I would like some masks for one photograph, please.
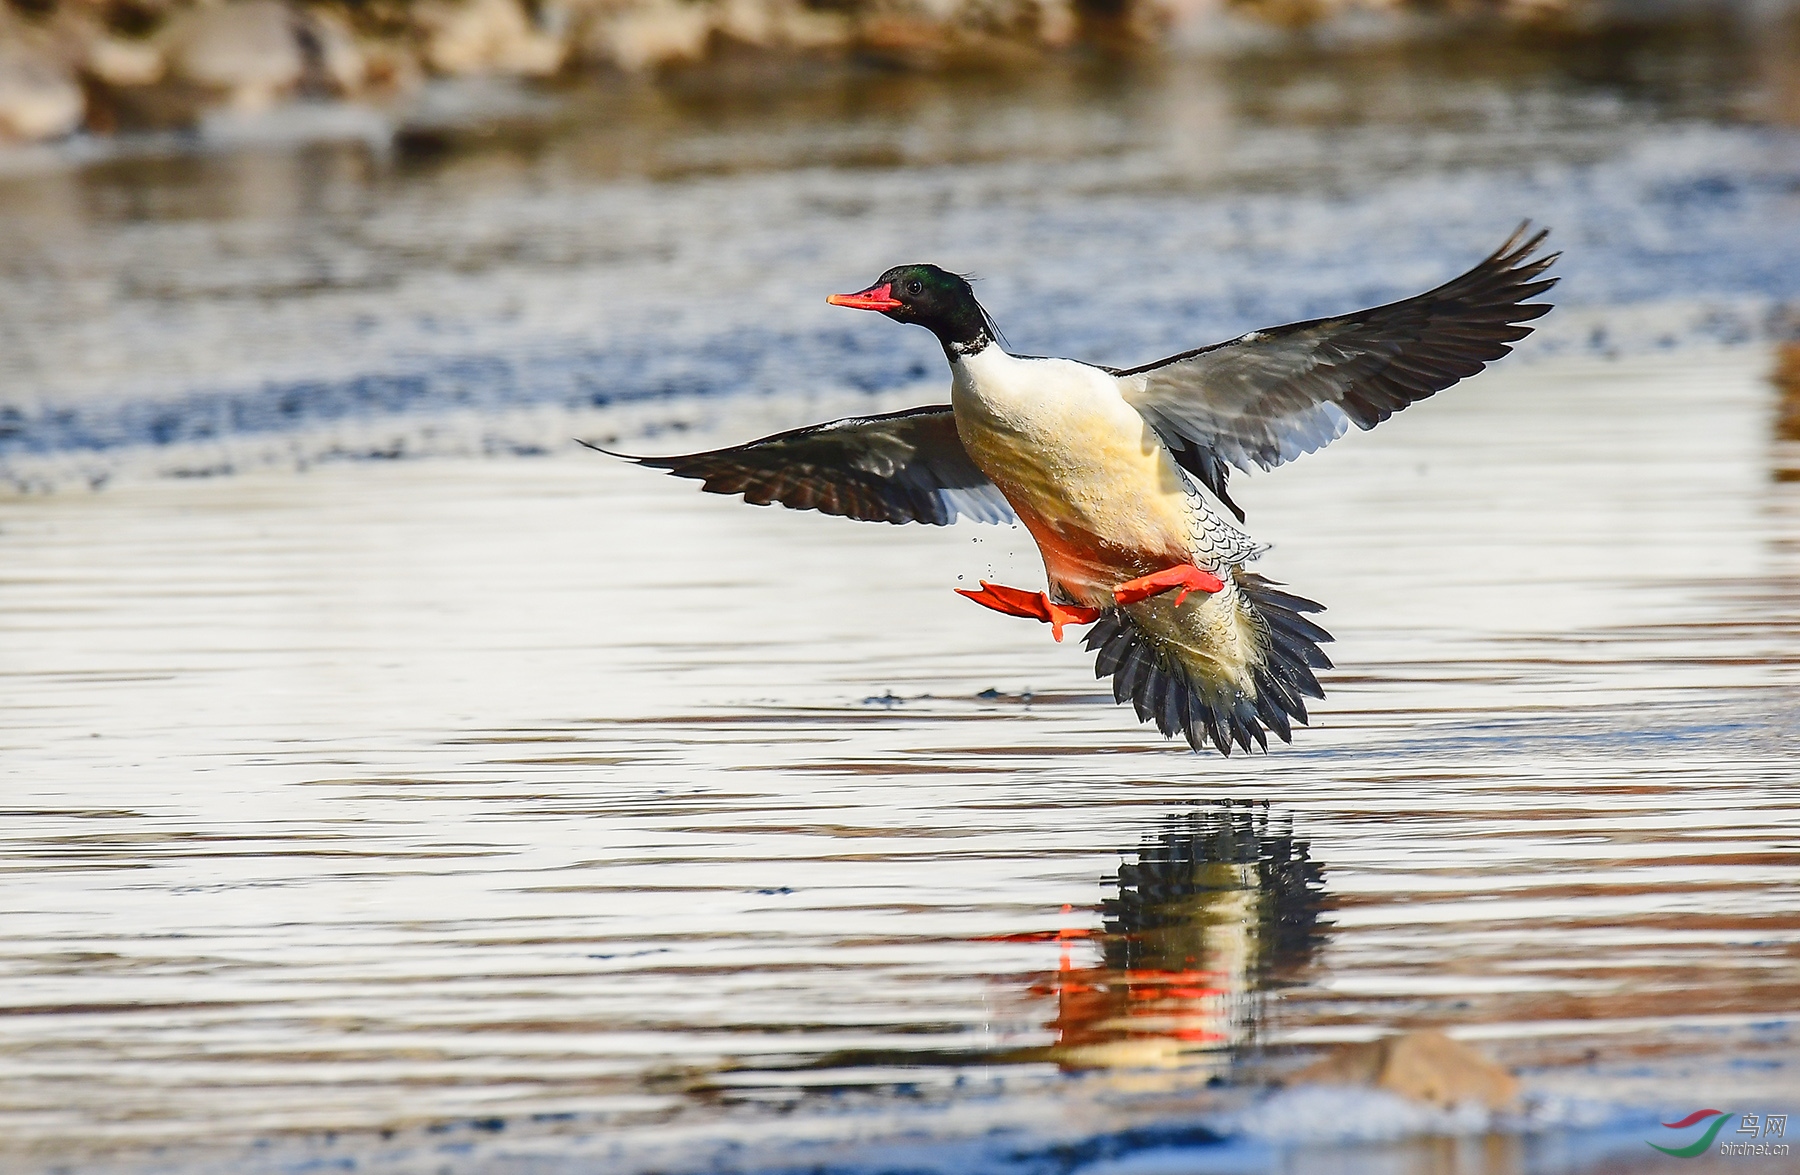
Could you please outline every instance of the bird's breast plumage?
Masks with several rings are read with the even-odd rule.
[[[952,399],[959,436],[972,459],[1006,496],[1039,545],[1053,583],[1079,602],[1111,602],[1111,588],[1124,580],[1192,560],[1216,572],[1254,552],[1254,544],[1213,512],[1139,413],[1120,396],[1116,378],[1102,369],[1070,360],[1014,357],[993,345],[954,361]]]

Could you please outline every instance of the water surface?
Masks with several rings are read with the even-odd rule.
[[[14,1167],[171,1145],[186,1169],[256,1170],[236,1147],[290,1137],[260,1162],[389,1153],[476,1171],[531,1154],[581,1170],[712,1160],[712,1148],[912,1130],[1044,1140],[1193,1118],[1260,1146],[1302,1142],[1315,1114],[1257,1127],[1244,1103],[1312,1046],[1418,1025],[1448,1026],[1524,1071],[1539,1129],[1613,1121],[1622,1107],[1791,1104],[1795,1089],[1797,547],[1800,501],[1772,472],[1760,354],[1506,369],[1244,490],[1251,516],[1277,545],[1267,570],[1328,601],[1338,663],[1313,727],[1266,757],[1197,757],[1139,727],[1092,683],[1088,656],[952,596],[958,575],[1033,581],[1023,532],[970,525],[932,532],[749,509],[580,451],[541,461],[351,465],[5,503],[6,925],[0,1128]]]
[[[0,177],[0,473],[16,491],[0,501],[0,1165],[11,1171],[766,1171],[1643,1170],[1657,1115],[1795,1105],[1800,457],[1773,435],[1768,341],[1791,329],[1800,273],[1800,161],[1779,37],[1715,36],[1056,69],[1020,79],[806,76],[729,100],[699,83],[574,94],[527,124],[412,128],[390,144],[140,153]],[[575,433],[665,452],[944,394],[932,341],[820,300],[913,257],[971,270],[1016,347],[1122,363],[1420,289],[1471,262],[1527,215],[1555,226],[1566,279],[1542,331],[1496,371],[1240,490],[1275,577],[1326,603],[1337,663],[1311,727],[1265,757],[1197,757],[1137,726],[1092,679],[1090,656],[950,593],[977,578],[1041,582],[1023,531],[878,527],[735,504],[573,447]],[[1434,1115],[1363,1095],[1271,1090],[1323,1045],[1442,1026],[1522,1072],[1528,1101],[1512,1116]]]

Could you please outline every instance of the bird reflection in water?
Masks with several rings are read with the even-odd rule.
[[[1266,804],[1230,802],[1185,809],[1143,839],[1135,863],[1120,864],[1117,896],[1102,903],[1102,931],[1066,930],[1057,935],[1063,950],[1058,970],[1032,993],[1056,999],[1055,1041],[1047,1057],[1070,1069],[1113,1067],[1225,1067],[1235,1049],[1255,1043],[1267,991],[1295,981],[1324,935],[1318,918],[1325,901],[1324,870],[1286,822],[1272,819]],[[1079,938],[1099,946],[1099,965],[1075,966]]]

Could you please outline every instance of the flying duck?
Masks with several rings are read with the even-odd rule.
[[[1323,447],[1355,425],[1364,431],[1504,356],[1552,306],[1528,301],[1556,283],[1541,276],[1559,254],[1533,257],[1548,233],[1523,225],[1500,248],[1464,274],[1426,293],[1377,308],[1261,330],[1127,370],[1008,352],[965,278],[930,264],[899,265],[861,292],[829,296],[831,305],[867,310],[930,330],[942,345],[952,376],[950,403],[823,423],[708,452],[666,457],[616,456],[701,482],[704,491],[868,521],[947,525],[960,518],[1025,524],[1043,556],[1049,590],[1035,592],[989,583],[959,593],[998,612],[1047,622],[1059,642],[1067,625],[1091,625],[1085,647],[1098,653],[1095,672],[1168,738],[1179,732],[1193,749],[1267,748],[1266,730],[1291,742],[1291,722],[1307,723],[1306,699],[1324,697],[1314,671],[1333,667],[1319,647],[1333,638],[1305,615],[1324,609],[1246,568],[1268,549],[1249,536],[1227,486],[1229,470],[1267,470]]]

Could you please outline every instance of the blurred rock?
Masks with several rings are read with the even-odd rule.
[[[846,12],[810,6],[790,0],[725,0],[713,9],[713,26],[722,37],[744,44],[767,48],[812,49],[841,47],[851,43],[854,31],[853,19]]]
[[[1510,1073],[1470,1048],[1437,1031],[1426,1030],[1402,1034],[1371,1043],[1342,1046],[1337,1052],[1288,1078],[1288,1084],[1354,1085],[1383,1089],[1409,1098],[1445,1107],[1474,1102],[1496,1110],[1514,1105],[1520,1092],[1517,1080]]]
[[[1417,0],[1225,0],[1225,7],[1234,13],[1282,27],[1301,27],[1356,13],[1395,14],[1419,12],[1447,11],[1467,16],[1489,14],[1516,21],[1534,22],[1562,17],[1577,9],[1604,6],[1594,0],[1464,0],[1460,3],[1422,3]]]
[[[126,40],[101,33],[87,42],[81,57],[83,71],[106,85],[123,88],[151,85],[161,80],[166,71],[166,62],[160,47],[150,42]]]
[[[1758,55],[1763,84],[1762,112],[1770,121],[1790,127],[1800,127],[1800,6],[1765,31],[1767,35],[1760,38]]]
[[[29,142],[57,138],[71,133],[81,125],[86,107],[84,93],[72,73],[46,45],[37,45],[19,35],[0,18],[0,141]]]
[[[354,94],[364,86],[368,70],[365,55],[347,24],[329,10],[315,10],[308,13],[298,29],[300,44],[307,59],[308,81],[314,89],[338,95]]]
[[[358,45],[363,67],[363,88],[384,93],[404,93],[414,89],[423,82],[424,71],[417,55],[409,44],[395,40],[365,40]]]
[[[1771,378],[1778,394],[1775,431],[1778,439],[1786,441],[1800,441],[1800,342],[1790,342],[1781,345],[1777,352],[1776,368]]]
[[[862,17],[855,26],[853,45],[865,55],[918,69],[990,65],[1029,66],[1047,48],[1061,47],[1100,27],[1091,15],[1078,22],[1075,4],[1057,0],[994,0],[980,8],[920,3],[905,8],[893,6]],[[1109,3],[1101,21],[1109,31],[1093,40],[1116,40],[1119,29],[1126,28],[1136,6]],[[1133,31],[1126,34],[1132,40],[1142,39]]]
[[[1235,13],[1281,27],[1300,27],[1329,19],[1355,7],[1396,8],[1398,4],[1360,3],[1355,0],[1229,0],[1227,7]]]
[[[302,11],[276,0],[240,0],[235,3],[192,9],[175,18],[157,39],[170,75],[179,82],[223,95],[230,105],[241,110],[260,110],[296,94],[349,95],[361,90],[367,73],[366,59],[348,25],[330,11]],[[95,75],[114,84],[140,84],[105,76],[90,54],[90,68]]]
[[[548,76],[560,70],[568,54],[563,39],[540,30],[515,0],[464,0],[460,3],[425,2],[414,9],[414,18],[424,36],[424,61],[433,71],[453,75],[492,73],[522,76]]]
[[[1073,43],[1079,27],[1076,5],[1070,0],[1041,0],[1037,6],[1038,11],[1037,32],[1039,40],[1047,46],[1061,48]]]
[[[172,74],[187,83],[226,94],[230,103],[240,109],[263,109],[297,89],[307,69],[307,56],[302,46],[300,18],[280,0],[243,0],[239,2],[190,10],[171,23],[162,38]]]
[[[696,4],[660,3],[624,11],[598,20],[587,42],[590,53],[632,72],[659,65],[698,60],[704,56],[713,25],[709,11]],[[766,30],[751,20],[740,20],[739,28],[754,30],[754,35],[764,35]]]

